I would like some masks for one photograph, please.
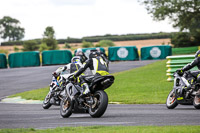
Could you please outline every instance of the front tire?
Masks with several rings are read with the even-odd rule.
[[[69,97],[67,98],[66,98],[62,100],[61,99],[60,110],[60,114],[63,118],[67,118],[71,116],[72,112],[72,105],[73,107],[71,99]]]
[[[196,95],[194,98],[193,104],[196,109],[200,109],[200,95]]]
[[[43,103],[42,107],[45,109],[49,109],[50,108],[52,104],[50,102],[51,97],[51,93],[49,92],[45,98],[43,102]]]
[[[105,112],[107,108],[108,104],[108,97],[106,93],[107,92],[102,91],[104,90],[100,90],[96,92],[95,92],[93,97],[94,99],[94,103],[89,109],[89,113],[91,117],[96,118],[101,117]]]
[[[176,99],[174,90],[170,91],[170,92],[167,98],[166,103],[166,107],[169,109],[174,109],[178,104]]]

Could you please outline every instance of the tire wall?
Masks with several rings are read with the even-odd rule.
[[[21,52],[9,54],[8,59],[10,68],[21,67],[39,66],[40,66],[40,62],[39,53],[38,51],[33,51],[31,52]]]
[[[72,55],[71,51],[67,50],[51,50],[49,51],[43,51],[42,54],[42,65],[48,65],[63,64],[67,64],[71,62]]]
[[[1,53],[0,54],[0,69],[3,68],[7,68],[7,62],[6,55]]]
[[[172,47],[168,45],[162,45],[160,46],[156,46],[142,47],[141,50],[141,60],[153,60],[160,59],[164,59],[168,56],[171,56],[172,54]]]
[[[123,47],[109,47],[108,50],[108,56],[110,61],[128,61],[128,60],[130,61],[139,60],[138,49],[137,50],[136,46],[127,46]]]

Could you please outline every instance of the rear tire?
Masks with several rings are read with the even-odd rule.
[[[42,108],[43,107],[45,109],[49,109],[52,105],[50,102],[51,97],[51,93],[49,92],[45,98],[43,102]]]
[[[166,107],[169,109],[173,109],[178,105],[177,100],[175,96],[175,93],[173,89],[172,92],[171,90],[167,98],[166,103]]]
[[[200,96],[198,95],[197,94],[194,98],[193,104],[196,109],[200,109]]]
[[[89,113],[91,117],[96,118],[101,117],[105,112],[107,108],[108,104],[108,97],[106,93],[107,92],[102,91],[104,90],[100,90],[96,92],[95,92],[93,97],[95,102],[94,103],[89,109]]]
[[[64,118],[69,118],[67,117],[71,116],[72,112],[72,102],[70,98],[68,98],[70,97],[66,98],[63,100],[61,100],[60,107],[60,115]]]

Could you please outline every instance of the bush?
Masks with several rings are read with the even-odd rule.
[[[45,50],[48,50],[49,49],[47,45],[45,44],[47,43],[42,43],[40,46],[39,51],[41,52]]]
[[[94,47],[93,43],[84,41],[82,43],[82,47],[85,48]]]
[[[193,38],[190,33],[186,32],[180,32],[175,34],[174,34],[171,39],[171,43],[175,46],[173,47],[185,47],[194,46],[198,46],[198,44],[197,42],[196,44],[194,39],[191,38]]]
[[[101,40],[97,45],[97,46],[102,47],[106,47],[115,46],[115,44],[110,40]]]
[[[28,40],[30,41],[25,41],[23,45],[23,49],[21,50],[26,51],[35,51],[39,49],[39,47],[38,43],[34,40]]]
[[[65,48],[69,48],[70,50],[71,47],[69,43],[65,43]]]
[[[48,46],[48,50],[55,50],[60,48],[58,47],[56,39],[50,38],[43,38],[42,43],[44,43]]]
[[[14,47],[14,51],[17,52],[20,50],[15,44]]]
[[[8,50],[0,49],[0,53],[3,53],[7,55],[8,54]]]

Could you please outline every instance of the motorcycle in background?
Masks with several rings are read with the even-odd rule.
[[[67,79],[70,75],[68,71],[63,72],[65,73],[61,73],[61,75],[57,77],[57,80],[53,75],[52,80],[52,81],[49,88],[49,91],[44,100],[42,106],[45,109],[49,109],[52,105],[56,105],[59,106],[60,104],[61,99],[64,97],[65,93],[65,91],[64,93],[65,89],[67,81],[66,81]]]
[[[173,109],[179,104],[185,105],[189,104],[193,104],[196,109],[200,109],[200,84],[196,82],[197,80],[197,78],[198,72],[196,72],[186,71],[181,77],[176,71],[174,74],[174,84],[173,88],[170,92],[168,96],[166,101],[166,105],[168,109]]]

